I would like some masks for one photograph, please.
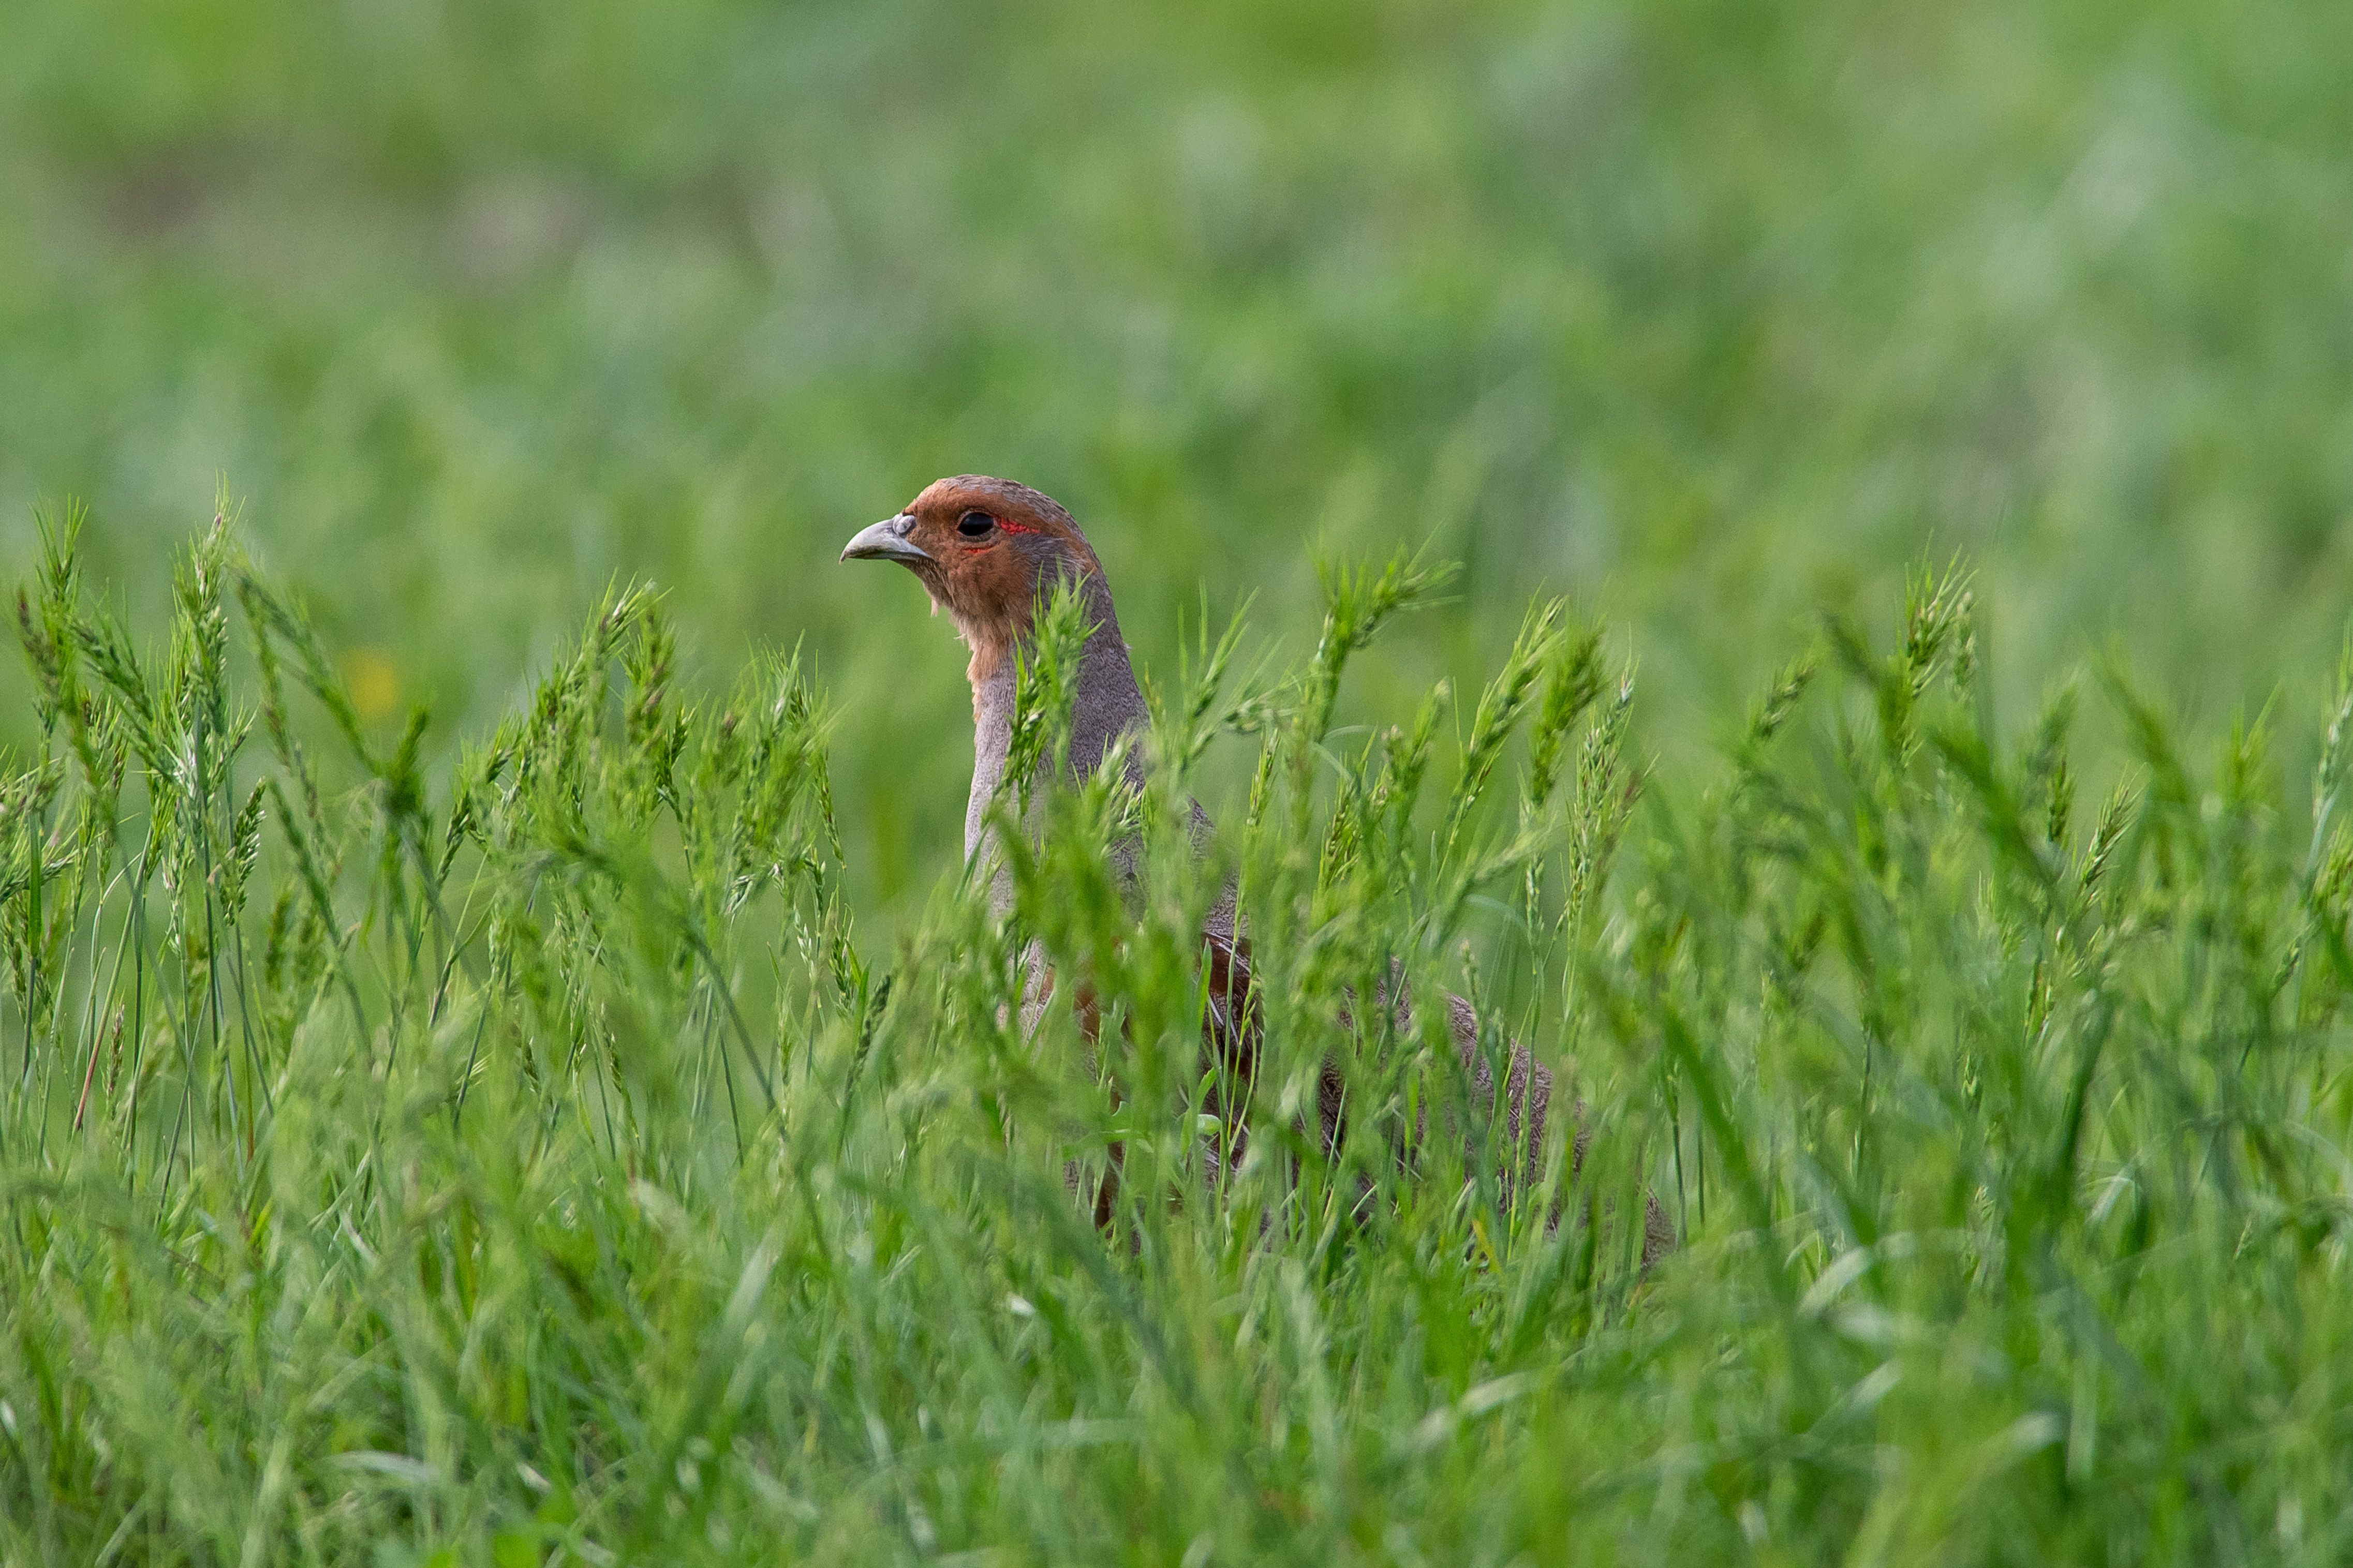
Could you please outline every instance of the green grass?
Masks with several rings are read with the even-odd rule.
[[[2283,0],[1918,5],[1594,0],[1154,5],[124,0],[12,15],[0,74],[0,581],[28,581],[27,658],[0,673],[0,1561],[1119,1560],[1955,1562],[2344,1559],[2347,845],[2342,640],[2353,594],[2348,12]],[[896,572],[834,564],[841,542],[944,472],[1036,482],[1086,524],[1163,708],[1140,908],[1103,880],[1114,798],[1058,796],[1009,931],[991,924],[955,855],[970,751],[961,652]],[[1418,1099],[1473,1117],[1430,1040],[1355,1038],[1337,1016],[1395,958],[1534,1047],[1585,1095],[1600,1152],[1557,1239],[1496,1208],[1482,1141],[1399,1186],[1378,1138]],[[1241,875],[1275,1026],[1260,1165],[1216,1205],[1194,1199],[1192,918],[1228,872]],[[1092,973],[1127,1026],[1097,1078],[1067,1016],[1009,1030],[1023,936]],[[1350,1060],[1363,1145],[1287,1168],[1283,1100],[1329,1048]],[[1381,580],[1317,574],[1405,551],[1461,566],[1334,661]],[[1107,1239],[1061,1183],[1117,1137],[1139,1175]],[[1645,1280],[1614,1222],[1651,1187],[1690,1244]],[[1223,830],[1206,866],[1161,826],[1193,788]],[[86,500],[73,586],[34,523]],[[1333,1217],[1360,1176],[1386,1189],[1363,1228]]]
[[[17,1562],[1067,1561],[2336,1561],[2346,1550],[2348,1058],[2353,836],[2339,819],[2353,696],[2349,654],[2305,808],[2258,724],[2199,760],[2120,671],[2103,678],[2136,782],[2078,800],[2071,691],[2016,745],[1989,734],[1975,601],[1959,580],[1916,578],[1892,637],[1836,619],[1759,697],[1725,760],[1648,805],[1625,740],[1630,689],[1556,604],[1536,611],[1487,689],[1371,736],[1330,728],[1352,659],[1444,582],[1427,570],[1334,574],[1316,657],[1292,673],[1237,676],[1223,640],[1162,675],[1142,800],[1094,781],[1039,795],[1037,838],[1014,837],[1008,923],[976,879],[950,877],[888,954],[861,946],[847,900],[819,697],[794,665],[760,662],[723,704],[681,698],[669,623],[642,592],[610,598],[513,714],[447,773],[368,742],[312,631],[216,529],[184,555],[169,644],[145,647],[89,603],[63,535],[21,617],[50,751],[5,787],[0,1258],[0,1554]],[[1356,1033],[1344,1016],[1391,965],[1472,996],[1491,1050],[1509,1029],[1570,1074],[1598,1151],[1515,1211],[1496,1205],[1496,1142],[1435,1026]],[[1252,1157],[1215,1200],[1203,1193],[1193,932],[1224,877],[1239,875],[1269,1022]],[[1258,784],[1202,860],[1179,805],[1201,757],[1240,725]],[[1119,1025],[1094,1065],[1066,1007],[1022,1032],[1018,951],[1032,940]],[[1327,1052],[1348,1064],[1351,1136],[1332,1158],[1292,1131]],[[1628,1224],[1646,1184],[1676,1214],[1686,1247],[1646,1278]],[[1101,1235],[1063,1182],[1125,1144],[1122,1208]],[[1124,899],[1106,847],[1141,831],[1144,897]],[[1084,628],[1061,617],[1039,651],[1034,701]],[[1409,1178],[1388,1150],[1420,1114],[1440,1129]],[[1060,717],[1046,704],[1027,744],[1053,756]]]

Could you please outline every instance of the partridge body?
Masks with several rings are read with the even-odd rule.
[[[904,510],[856,534],[841,558],[896,561],[911,569],[972,651],[967,673],[974,697],[976,761],[965,826],[967,858],[982,854],[1010,748],[1018,658],[1040,603],[1064,580],[1077,585],[1092,628],[1083,647],[1074,691],[1070,767],[1075,776],[1092,775],[1120,737],[1144,730],[1147,717],[1101,563],[1068,510],[1040,492],[1009,479],[960,475],[930,484]],[[1246,1095],[1256,1073],[1260,1026],[1250,985],[1247,942],[1238,939],[1230,889],[1205,920],[1203,939],[1209,1005],[1204,1022],[1204,1054],[1220,1079]],[[1504,1195],[1541,1176],[1553,1075],[1514,1042],[1504,1082],[1504,1134],[1514,1155],[1499,1173]],[[1493,1108],[1495,1086],[1470,1004],[1453,995],[1446,999],[1449,1030],[1470,1078],[1473,1101],[1482,1111]],[[1336,1150],[1344,1131],[1345,1092],[1335,1063],[1326,1061],[1319,1077],[1318,1116],[1324,1147]],[[1672,1229],[1655,1200],[1646,1200],[1644,1265],[1672,1248]],[[1402,1037],[1412,1034],[1409,999],[1399,984],[1388,998]],[[1215,1166],[1240,1162],[1248,1133],[1240,1130],[1210,1157]],[[1124,752],[1130,785],[1141,789],[1141,747]],[[1574,1127],[1571,1165],[1581,1165],[1588,1135]],[[1121,874],[1133,876],[1132,846],[1115,847]],[[1109,1181],[1098,1196],[1098,1217],[1107,1217],[1113,1188]],[[1002,904],[1010,892],[1000,876],[993,895]],[[1208,827],[1196,805],[1197,827]]]

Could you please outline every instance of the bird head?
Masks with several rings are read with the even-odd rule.
[[[945,608],[974,653],[976,678],[1025,637],[1039,603],[1064,576],[1101,578],[1101,563],[1067,510],[1045,494],[1013,481],[982,476],[956,476],[931,483],[901,513],[862,530],[846,545],[841,559],[894,560],[914,572],[938,608]]]

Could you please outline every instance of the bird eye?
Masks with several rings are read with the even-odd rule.
[[[958,532],[966,539],[977,539],[988,533],[996,525],[996,520],[986,512],[972,510],[963,514],[957,524]]]

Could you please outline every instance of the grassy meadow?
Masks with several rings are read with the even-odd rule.
[[[1211,4],[353,5],[133,0],[22,9],[0,54],[0,572],[23,589],[0,704],[0,1563],[2342,1562],[2352,1549],[2353,904],[2353,321],[2352,14],[2298,5]],[[1147,795],[1052,790],[999,921],[957,855],[971,725],[961,650],[898,570],[835,563],[842,542],[943,472],[1037,483],[1088,526],[1155,705]],[[1595,1155],[1514,1209],[1498,1201],[1499,1141],[1439,1033],[1346,1021],[1391,969],[1473,1000],[1486,1050],[1523,1039],[1585,1100]],[[1252,1161],[1207,1195],[1191,932],[1238,877],[1269,1023]],[[1019,1029],[1020,948],[1035,940],[1121,1024],[1098,1061],[1065,1010]],[[1359,1110],[1335,1155],[1294,1131],[1328,1053]],[[1129,1173],[1108,1235],[1064,1186],[1118,1142]],[[1651,1191],[1686,1244],[1646,1275],[1628,1216]],[[1060,723],[1051,640],[1027,690],[1040,756]],[[1425,1111],[1450,1129],[1401,1176],[1390,1142]],[[1143,895],[1124,900],[1104,848],[1142,834]],[[1183,830],[1188,792],[1219,824],[1206,858]]]

